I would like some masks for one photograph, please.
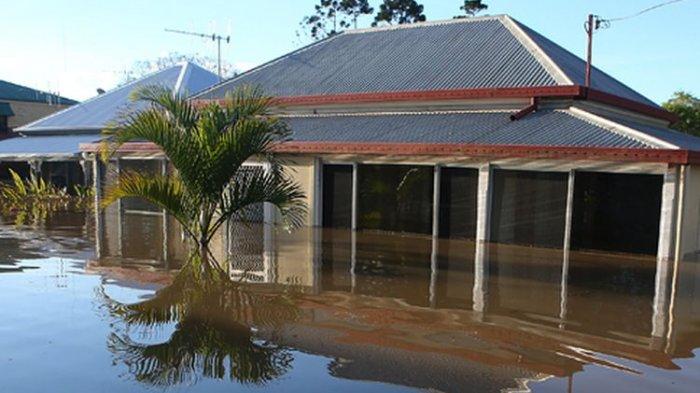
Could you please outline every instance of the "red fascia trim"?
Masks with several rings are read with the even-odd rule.
[[[568,98],[594,101],[614,106],[673,122],[678,120],[677,116],[663,109],[647,105],[628,99],[579,85],[568,85],[566,86],[549,86],[506,88],[486,88],[419,91],[384,92],[335,94],[300,96],[282,96],[273,98],[273,104],[280,106],[300,106],[323,105],[368,103],[391,102],[410,102],[483,99],[496,98]],[[212,100],[200,99],[193,101],[195,105],[201,106],[213,101],[223,103],[223,99]]]
[[[606,104],[618,107],[649,116],[669,121],[670,123],[674,123],[679,120],[678,116],[664,109],[655,107],[608,93],[590,88],[582,87],[583,98],[589,100]]]
[[[512,98],[553,97],[581,97],[582,93],[581,87],[576,85],[568,86],[548,86],[513,88],[486,88],[419,91],[385,92],[339,94],[278,97],[274,98],[274,105],[285,106],[328,105],[334,104],[419,101],[433,101],[494,98]],[[201,105],[211,102],[212,100],[194,100],[195,104]],[[223,102],[223,100],[213,100],[217,102]]]
[[[414,155],[456,157],[469,157],[493,159],[500,158],[559,159],[575,160],[580,159],[599,161],[626,162],[650,162],[676,164],[700,164],[700,152],[686,150],[664,149],[646,149],[549,146],[449,144],[439,143],[364,143],[342,142],[291,142],[278,143],[273,149],[275,153],[298,154],[346,154],[400,156]],[[149,142],[133,142],[122,145],[116,152],[127,153],[157,154],[161,152],[157,145]],[[99,143],[80,144],[80,151],[98,153],[102,147]]]

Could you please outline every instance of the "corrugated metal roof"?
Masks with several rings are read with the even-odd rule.
[[[61,131],[67,132],[89,130],[99,131],[126,113],[140,110],[146,104],[142,102],[132,102],[129,96],[134,90],[144,86],[156,85],[164,87],[185,95],[197,92],[218,82],[218,76],[192,63],[184,63],[152,74],[128,84],[109,91],[84,102],[31,123],[18,129],[19,132]]]
[[[35,156],[39,157],[48,156],[69,156],[79,154],[79,145],[82,143],[91,143],[99,141],[102,138],[98,135],[55,135],[53,136],[38,136],[16,137],[0,141],[0,158],[26,156]]]
[[[67,105],[72,105],[79,102],[59,95],[58,95],[42,91],[2,80],[0,80],[0,99],[16,101],[34,102],[49,103]]]
[[[248,84],[261,86],[269,94],[277,96],[296,96],[378,92],[423,91],[455,89],[520,87],[568,85],[582,82],[584,64],[581,59],[507,16],[491,16],[403,25],[397,27],[351,30],[295,51],[249,71],[199,94],[196,98],[207,99],[221,98],[237,86]],[[654,103],[597,69],[594,73],[594,88],[648,104]]]
[[[510,120],[511,111],[437,112],[345,114],[332,115],[285,116],[281,117],[291,126],[293,141],[340,142],[433,143],[453,143],[483,145],[513,145],[629,148],[655,148],[648,143],[587,120],[575,115],[567,110],[542,110],[528,115],[517,121]]]

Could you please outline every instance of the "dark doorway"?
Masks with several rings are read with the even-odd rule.
[[[593,172],[576,172],[572,229],[572,249],[587,249],[644,254],[653,254],[657,253],[663,179],[662,175],[597,173]]]
[[[332,228],[350,228],[352,223],[352,165],[323,165],[323,186],[322,195],[323,199],[322,216],[322,223],[323,227]]]
[[[442,168],[440,176],[440,200],[439,223],[439,237],[447,238],[476,239],[476,219],[477,203],[478,169],[454,168]]]
[[[495,170],[493,174],[491,221],[491,242],[555,248],[563,247],[565,224],[566,200],[568,182],[568,174],[564,173],[508,170]]]

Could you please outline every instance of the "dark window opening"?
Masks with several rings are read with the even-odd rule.
[[[0,116],[0,136],[11,133],[10,132],[10,130],[7,116]]]
[[[0,182],[7,182],[12,180],[10,169],[15,172],[23,179],[26,179],[30,177],[30,165],[26,162],[0,162]]]
[[[477,193],[478,185],[478,170],[474,169],[454,168],[442,168],[440,176],[440,198],[439,221],[439,237],[446,238],[476,239],[476,232]]]
[[[350,228],[352,220],[352,166],[348,165],[324,165],[323,170],[323,185],[322,196],[323,200],[322,215],[322,223],[323,227],[334,228]]]
[[[363,229],[426,234],[432,234],[433,186],[433,167],[425,166],[381,165],[359,165],[358,170],[358,228]]]
[[[160,175],[162,172],[162,161],[158,160],[132,160],[120,160],[119,162],[121,174],[134,173],[145,175]],[[122,201],[122,205],[125,211],[159,212],[160,210],[157,206],[141,198],[124,198]]]
[[[568,174],[564,173],[506,170],[494,170],[493,177],[491,219],[491,241],[496,243],[515,244],[531,246],[558,248],[563,247],[565,224],[566,202],[568,183]]]
[[[576,172],[572,229],[572,249],[587,249],[644,254],[653,254],[657,252],[663,178],[659,175]]]

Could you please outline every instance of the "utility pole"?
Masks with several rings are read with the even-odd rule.
[[[600,28],[602,20],[598,15],[589,14],[587,21],[584,25],[584,29],[586,30],[588,38],[587,47],[587,58],[585,72],[585,87],[589,88],[591,84],[592,55],[593,36],[594,32]]]
[[[230,43],[230,36],[223,36],[216,34],[209,34],[193,32],[179,30],[173,29],[165,29],[166,32],[200,37],[205,38],[209,38],[213,41],[217,41],[217,69],[220,82],[222,80],[221,57],[221,44],[223,40],[226,44]]]

